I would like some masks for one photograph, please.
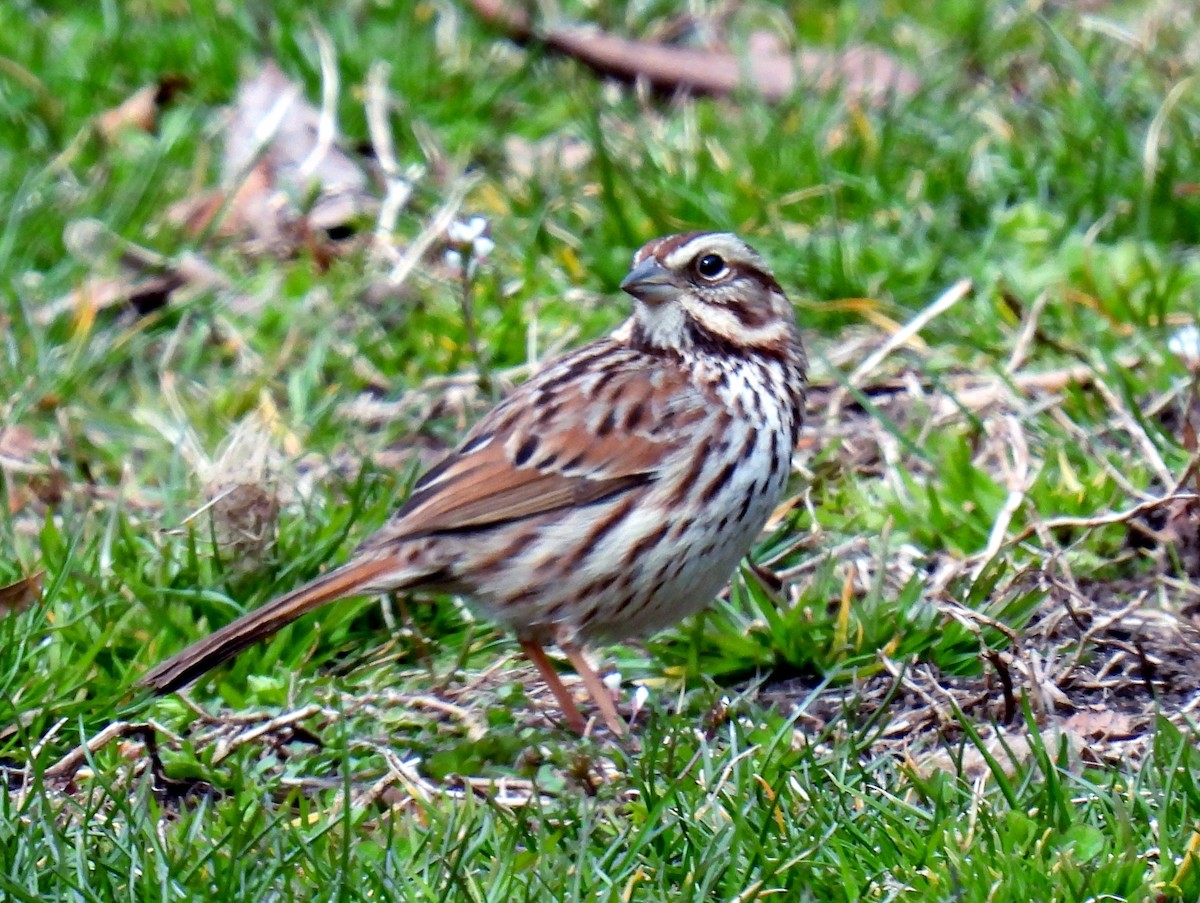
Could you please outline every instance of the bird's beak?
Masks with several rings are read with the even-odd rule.
[[[652,255],[638,263],[628,274],[620,284],[621,289],[636,298],[648,304],[660,303],[674,296],[677,292],[671,272],[661,265]]]

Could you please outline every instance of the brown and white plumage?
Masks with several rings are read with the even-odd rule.
[[[791,306],[759,255],[729,233],[690,233],[652,241],[640,250],[622,287],[636,299],[634,313],[612,334],[553,361],[480,420],[455,450],[417,482],[408,500],[385,525],[358,548],[349,563],[224,627],[148,673],[142,682],[162,693],[178,688],[308,611],[344,596],[424,586],[465,594],[480,614],[513,630],[554,691],[573,728],[583,721],[540,649],[555,642],[566,651],[615,731],[621,723],[579,650],[582,643],[639,636],[669,625],[709,604],[754,540],[783,491],[801,418],[805,361]]]

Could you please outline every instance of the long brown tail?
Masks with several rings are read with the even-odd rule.
[[[395,564],[385,559],[354,560],[246,614],[158,665],[139,680],[139,685],[151,688],[158,696],[184,687],[216,666],[232,658],[251,645],[270,636],[299,617],[330,602],[367,591],[384,574],[395,569]]]

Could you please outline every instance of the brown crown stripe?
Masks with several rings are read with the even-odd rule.
[[[639,262],[649,256],[653,256],[660,261],[665,261],[665,258],[684,245],[701,236],[715,233],[700,231],[695,231],[667,237],[645,245],[635,258],[635,262]]]

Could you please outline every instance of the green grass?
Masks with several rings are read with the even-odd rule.
[[[1200,664],[1176,631],[1099,632],[1078,659],[1094,671],[1119,649],[1128,680],[1107,692],[1067,681],[1078,644],[1064,606],[1095,603],[1095,624],[1140,594],[1168,621],[1195,608],[1186,517],[1177,544],[1135,540],[1127,523],[1023,531],[1055,519],[1117,512],[1169,491],[1147,445],[1176,479],[1191,460],[1189,371],[1166,347],[1174,327],[1195,317],[1200,219],[1200,118],[1187,5],[1109,4],[1087,15],[1069,6],[966,2],[746,5],[726,23],[734,46],[762,27],[816,48],[868,42],[890,49],[923,78],[917,95],[877,107],[807,90],[786,101],[649,98],[535,47],[515,48],[456,3],[263,4],[148,1],[95,5],[7,3],[0,16],[0,423],[29,430],[37,445],[17,466],[0,457],[0,586],[44,569],[42,601],[0,621],[0,757],[10,788],[0,799],[0,890],[10,899],[799,900],[1189,900],[1199,895],[1195,731],[1186,712]],[[574,737],[538,717],[545,704],[512,642],[444,598],[354,602],[288,629],[189,691],[210,722],[176,696],[150,702],[130,688],[144,670],[205,632],[341,560],[403,498],[421,457],[454,440],[494,390],[447,396],[430,379],[524,366],[530,350],[590,340],[626,316],[617,286],[637,245],[666,231],[732,227],[763,251],[796,304],[813,362],[814,399],[795,505],[753,555],[792,580],[779,592],[747,572],[711,611],[643,644],[598,651],[651,693],[631,747]],[[397,293],[378,291],[387,265],[353,241],[328,265],[308,248],[282,258],[250,255],[239,241],[195,239],[165,220],[166,208],[220,178],[219,111],[257,60],[273,56],[315,103],[322,94],[315,25],[335,46],[345,147],[369,141],[362,92],[371,65],[386,60],[398,162],[425,167],[397,227],[397,248],[417,237],[466,172],[476,175],[462,212],[487,216],[496,248],[473,284],[483,361],[470,350],[455,282],[430,258]],[[39,311],[115,263],[67,249],[64,228],[85,218],[162,255],[202,252],[237,289],[204,292],[141,318],[115,310],[43,321]],[[234,427],[253,415],[268,421],[282,499],[276,542],[257,560],[214,544],[200,470],[180,430],[213,460]],[[188,80],[153,133],[101,140],[92,117],[169,73]],[[846,377],[894,329],[964,276],[974,289],[855,388]],[[1062,728],[1071,706],[1042,694],[1053,683],[1074,702],[1151,716],[1130,741],[1089,744]],[[1096,378],[978,408],[964,402],[971,387],[1082,365]],[[644,2],[622,12],[569,2],[560,15],[635,35],[660,26],[676,5]],[[582,163],[520,169],[505,146],[509,137],[584,146]],[[70,781],[48,768],[120,719],[154,726],[94,748]],[[351,415],[351,400],[402,398],[417,398],[381,425]],[[312,704],[311,715],[261,738],[244,731]],[[1010,514],[1000,555],[983,566],[994,523]],[[154,736],[170,785],[151,766],[146,736]],[[388,784],[389,763],[420,760]],[[1006,714],[1001,672],[1015,684]],[[1021,325],[1045,302],[1028,339]],[[822,422],[839,392],[841,415]]]

